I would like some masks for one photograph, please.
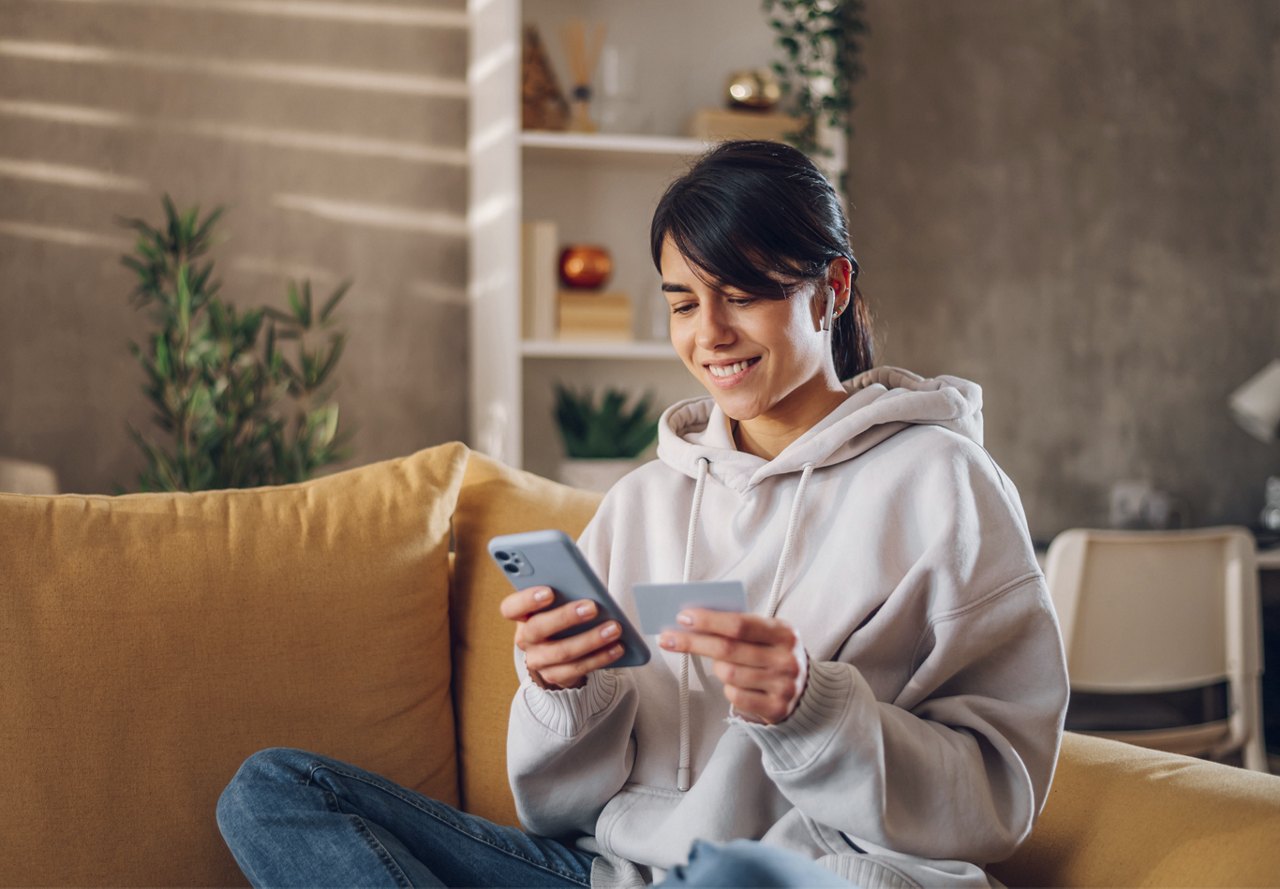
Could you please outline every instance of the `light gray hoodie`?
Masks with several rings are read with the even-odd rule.
[[[646,667],[595,671],[581,689],[546,691],[531,682],[517,651],[522,683],[513,703],[508,738],[509,773],[521,822],[533,833],[565,838],[598,853],[592,885],[638,885],[685,861],[693,840],[757,839],[801,852],[861,886],[989,885],[981,865],[1004,859],[1027,837],[1047,795],[1060,740],[1068,689],[1060,634],[1015,488],[981,446],[980,387],[952,376],[926,380],[903,370],[878,367],[846,383],[847,401],[770,461],[735,450],[727,419],[709,397],[677,403],[662,416],[657,460],[637,469],[611,489],[581,540],[582,551],[633,618],[633,583],[733,579],[744,581],[752,610],[775,614],[795,628],[809,656],[807,684],[795,713],[777,726],[751,724],[731,714],[717,678],[699,657],[681,682],[683,656],[658,649]],[[680,789],[680,766],[691,768],[691,787]]]

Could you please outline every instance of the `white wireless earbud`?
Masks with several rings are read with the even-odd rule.
[[[834,315],[836,296],[834,288],[829,288],[826,302],[821,330],[829,333],[832,329]]]

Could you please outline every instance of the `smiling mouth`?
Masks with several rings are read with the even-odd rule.
[[[712,377],[719,379],[727,379],[735,376],[743,372],[757,363],[761,358],[755,357],[727,365],[706,365],[708,371]]]

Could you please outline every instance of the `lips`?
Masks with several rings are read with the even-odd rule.
[[[740,360],[735,362],[712,364],[705,365],[712,381],[718,386],[725,387],[734,385],[747,375],[754,366],[760,361],[760,356]]]

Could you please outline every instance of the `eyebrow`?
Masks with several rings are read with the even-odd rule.
[[[692,288],[678,283],[663,282],[661,286],[662,292],[687,293],[693,293]]]

